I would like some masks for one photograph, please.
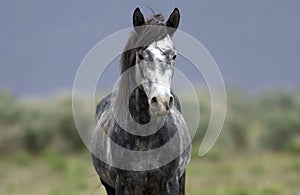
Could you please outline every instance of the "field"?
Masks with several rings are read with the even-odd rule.
[[[199,158],[194,156],[187,170],[187,178],[186,189],[188,195],[223,195],[227,194],[234,195],[280,195],[284,194],[291,195],[295,195],[300,194],[300,156],[296,156],[291,154],[276,153],[237,154],[221,154],[213,151],[206,156]],[[61,155],[48,151],[41,156],[35,157],[22,153],[9,156],[0,160],[1,167],[0,168],[0,194],[45,195],[51,194],[56,195],[83,194],[106,195],[104,189],[100,186],[98,178],[92,166],[88,152]]]
[[[216,144],[208,154],[202,157],[197,156],[198,145],[202,139],[209,120],[210,108],[209,96],[200,95],[202,110],[199,129],[194,139],[192,160],[188,166],[186,187],[187,195],[300,195],[300,91],[286,92],[276,91],[254,95],[250,95],[235,91],[228,90],[228,103],[226,120],[221,134]],[[73,120],[71,99],[69,95],[58,95],[54,97],[35,99],[16,99],[7,91],[0,92],[0,194],[19,195],[62,195],[85,194],[106,195],[93,168],[90,155],[79,137]],[[182,99],[183,104],[189,105],[189,100]]]

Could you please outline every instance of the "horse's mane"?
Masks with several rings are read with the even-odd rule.
[[[141,47],[149,46],[150,44],[163,38],[168,34],[166,25],[165,27],[164,16],[161,14],[155,14],[146,20],[145,25],[137,27],[138,30],[134,30],[131,34],[126,45],[122,54],[121,61],[121,74],[125,72],[126,70],[135,65],[135,60],[136,62],[135,55],[137,50],[141,49]]]

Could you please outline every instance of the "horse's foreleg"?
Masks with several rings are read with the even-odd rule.
[[[168,182],[166,186],[165,184],[165,187],[166,189],[162,191],[166,192],[162,194],[166,195],[164,194],[169,195],[179,195],[180,193],[180,189],[179,182],[178,178],[175,177],[175,178]]]
[[[183,195],[185,195],[185,182],[186,172],[184,172],[182,176],[181,177],[180,179],[179,177],[179,191],[180,193],[178,194]]]
[[[116,193],[115,194],[115,189],[110,186],[105,182],[101,179],[100,178],[101,182],[105,188],[107,193],[107,195],[115,195]]]
[[[126,185],[120,181],[119,177],[117,177],[115,189],[116,191],[116,195],[144,195],[143,192],[143,191],[140,186],[141,185],[136,184],[132,184],[126,183]]]

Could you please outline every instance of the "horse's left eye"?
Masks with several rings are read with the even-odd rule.
[[[174,60],[176,59],[177,55],[175,55],[171,58]]]
[[[142,54],[138,54],[139,61],[140,59],[141,61],[144,60],[144,56]]]

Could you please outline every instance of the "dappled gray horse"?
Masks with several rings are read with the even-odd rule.
[[[131,195],[160,194],[184,194],[185,182],[185,170],[190,158],[190,139],[187,127],[181,113],[181,109],[178,97],[171,89],[171,82],[174,71],[174,63],[176,56],[176,51],[171,38],[178,26],[180,18],[179,10],[175,8],[166,23],[162,14],[155,14],[145,21],[144,17],[139,8],[135,9],[133,16],[133,24],[135,29],[130,36],[121,58],[121,75],[119,81],[111,94],[104,98],[97,106],[96,114],[97,120],[97,126],[93,136],[92,145],[92,153],[93,163],[102,183],[109,195],[122,195],[127,194]]]

